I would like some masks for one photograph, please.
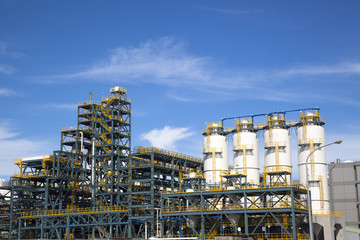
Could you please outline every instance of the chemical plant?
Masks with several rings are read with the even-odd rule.
[[[13,162],[20,169],[11,179],[0,187],[0,229],[2,238],[11,239],[131,239],[225,239],[343,239],[344,230],[342,214],[331,210],[326,167],[324,122],[317,108],[295,110],[222,119],[218,122],[208,123],[203,131],[203,159],[158,148],[138,146],[131,149],[131,101],[127,96],[127,90],[121,87],[112,87],[110,96],[103,98],[101,102],[94,102],[90,93],[90,100],[78,104],[77,126],[61,130],[61,148],[50,155],[17,159]],[[291,129],[296,130],[298,159],[299,180],[292,180]],[[285,118],[289,112],[298,113],[299,119],[289,121]],[[260,170],[259,153],[264,150],[264,167]],[[264,146],[259,146],[259,137],[263,137]],[[233,157],[233,166],[229,167],[229,157]],[[230,127],[223,126],[232,120],[234,125]],[[266,123],[256,123],[260,118]]]

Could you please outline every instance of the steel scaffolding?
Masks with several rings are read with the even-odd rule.
[[[20,170],[11,179],[10,183],[0,188],[8,193],[2,195],[0,199],[0,228],[2,237],[12,239],[41,239],[104,238],[108,239],[117,238],[145,238],[144,228],[148,229],[148,233],[152,235],[159,233],[159,223],[152,219],[159,218],[161,191],[171,191],[179,186],[179,176],[181,172],[202,170],[202,160],[188,155],[151,147],[136,147],[131,154],[131,101],[127,96],[126,88],[115,87],[110,90],[110,96],[103,98],[101,102],[92,102],[92,94],[89,101],[78,103],[77,126],[62,129],[60,150],[50,155],[28,158],[18,159],[14,162]]]
[[[149,236],[160,236],[159,221],[154,219],[159,219],[160,215],[160,207],[161,191],[171,191],[179,186],[179,176],[181,172],[186,172],[190,171],[194,172],[202,170],[202,160],[191,156],[161,149],[152,147],[144,147],[140,146],[134,148],[134,152],[130,159],[129,198],[130,196],[129,213],[129,238],[136,239],[145,239]],[[145,237],[145,228],[148,235]]]
[[[256,239],[309,239],[307,232],[307,226],[303,220],[308,217],[308,207],[304,197],[306,197],[306,189],[301,185],[292,185],[285,182],[259,186],[254,186],[246,184],[246,177],[240,174],[235,181],[236,176],[229,174],[223,174],[224,179],[227,176],[233,180],[227,181],[223,184],[215,185],[197,184],[204,181],[194,181],[200,177],[198,176],[191,177],[187,176],[180,180],[180,187],[170,192],[163,192],[161,199],[161,216],[162,220],[161,231],[161,237],[195,237],[199,239],[214,239],[215,236],[229,236],[256,237]]]

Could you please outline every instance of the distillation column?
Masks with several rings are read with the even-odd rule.
[[[236,131],[233,137],[233,154],[234,158],[233,160],[234,164],[234,168],[240,173],[247,176],[247,181],[252,185],[259,185],[260,181],[259,164],[258,137],[254,128],[253,119],[249,118],[250,119],[238,119],[236,122]]]
[[[264,173],[265,180],[267,185],[269,184],[290,183],[291,179],[292,163],[291,158],[290,135],[284,114],[275,113],[267,116],[267,124],[266,129],[264,133],[265,162]]]
[[[308,157],[308,170],[312,204],[312,210],[319,213],[328,211],[330,209],[329,198],[329,193],[327,177],[327,168],[325,150],[324,148],[315,151],[309,157],[309,154],[317,148],[323,146],[325,143],[325,132],[322,126],[326,123],[320,118],[318,110],[312,111],[301,112],[300,117],[299,127],[297,131],[298,139],[298,162],[300,179],[300,183],[307,186],[306,179],[306,161]]]
[[[223,126],[221,122],[217,122],[215,123],[208,123],[206,127],[203,131],[204,139],[203,146],[204,162],[204,166],[205,180],[207,184],[220,184],[221,180],[221,175],[226,173],[228,169],[228,141],[226,137]]]

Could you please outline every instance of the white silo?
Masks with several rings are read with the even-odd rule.
[[[326,211],[330,209],[329,198],[329,193],[327,177],[327,169],[325,149],[323,148],[315,151],[309,157],[309,154],[317,148],[323,146],[325,143],[325,132],[323,127],[324,121],[320,118],[318,110],[314,111],[309,111],[301,112],[300,116],[299,127],[297,131],[298,139],[298,160],[300,183],[306,186],[306,161],[308,157],[308,170],[312,204],[312,211]]]
[[[249,118],[250,119],[240,119],[236,121],[236,131],[233,137],[233,159],[234,167],[238,172],[247,176],[248,183],[255,185],[259,185],[260,181],[259,165],[258,138],[254,128],[253,119]]]
[[[204,140],[203,144],[204,148],[203,147],[204,161],[204,166],[205,180],[207,184],[218,184],[222,181],[221,178],[221,174],[225,174],[228,169],[228,141],[226,137],[223,126],[221,122],[214,123],[208,123],[206,129],[203,130]]]
[[[276,182],[278,183],[285,180],[287,184],[291,180],[286,176],[291,175],[292,164],[291,161],[291,154],[290,133],[286,124],[286,119],[284,114],[275,113],[267,116],[267,122],[266,129],[264,133],[265,163],[264,170],[266,175],[266,182],[268,185],[269,181],[273,181],[270,176],[277,176]],[[279,175],[275,174],[279,173]],[[282,173],[282,177],[280,176]]]

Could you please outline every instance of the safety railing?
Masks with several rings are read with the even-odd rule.
[[[292,209],[291,201],[283,201],[279,202],[261,202],[253,204],[247,204],[246,206],[242,203],[234,204],[230,204],[202,205],[204,206],[199,205],[183,206],[172,206],[163,208],[163,213],[175,213],[190,212],[194,212],[225,211],[230,211],[237,210],[241,211],[246,209],[249,210],[260,210],[283,209]],[[307,204],[295,203],[294,204],[293,208],[301,210],[307,210]]]
[[[233,150],[236,151],[245,150],[243,149],[248,150],[252,150],[254,149],[253,145],[233,145]]]
[[[194,170],[190,168],[186,168],[182,166],[177,165],[173,165],[170,163],[165,162],[161,161],[154,160],[153,166],[161,168],[165,168],[171,170],[183,171],[186,172],[192,171]],[[131,166],[134,167],[151,167],[151,161],[148,159],[144,159],[136,157],[132,157],[137,160],[132,162]]]
[[[125,96],[123,96],[119,94],[114,94],[108,97],[102,97],[102,102],[107,102],[111,100],[115,99],[123,101],[127,103],[131,103],[131,99]]]
[[[48,171],[38,171],[38,172],[22,173],[16,173],[15,172],[14,177],[19,178],[33,178],[37,177],[35,178],[47,177],[51,177],[52,175],[52,173]]]
[[[264,166],[264,174],[275,173],[279,173],[284,172],[291,173],[292,171],[292,167],[290,166],[281,166],[277,165],[275,166]]]
[[[128,210],[127,206],[111,206],[107,207],[105,206],[103,207],[99,207],[81,208],[61,209],[57,210],[53,210],[35,211],[30,211],[22,212],[21,215],[22,218],[28,218],[46,216],[68,215],[69,215],[93,213],[112,212],[124,212]]]
[[[214,153],[212,152],[217,153],[222,153],[223,151],[223,149],[222,148],[210,147],[205,147],[207,148],[203,148],[203,153]]]
[[[306,145],[311,143],[312,142],[314,144],[322,144],[323,142],[324,141],[320,138],[316,138],[310,139],[311,138],[307,138],[305,139],[299,139],[298,141],[298,145]]]
[[[252,237],[258,240],[291,240],[293,239],[292,234],[280,233],[255,233],[248,236]],[[162,238],[163,239],[168,239],[184,238],[191,239],[201,239],[201,236],[192,234],[193,235],[189,235],[181,234],[183,235],[177,234],[179,235],[167,235]],[[297,234],[297,239],[300,240],[306,240],[310,239],[308,235],[300,233]],[[218,233],[214,235],[212,239],[216,236],[239,236],[239,234],[237,233],[225,233],[221,235],[222,234]],[[133,238],[137,236],[140,237],[145,237],[142,235],[132,235]]]
[[[172,189],[171,191],[167,190],[162,192],[164,194],[174,194],[183,192],[187,192],[188,188],[189,189],[193,190],[190,192],[209,192],[228,191],[249,190],[267,190],[271,189],[288,188],[293,188],[301,190],[305,190],[307,189],[305,185],[289,182],[288,183],[276,184],[270,185],[272,186],[254,185],[244,185],[236,185],[230,186],[226,184],[220,184],[222,185],[216,184],[212,185],[208,184],[196,186],[186,187],[188,186],[183,186],[183,183],[181,183],[181,187],[178,189]]]
[[[335,211],[322,209],[320,210],[314,210],[312,211],[313,215],[328,215],[336,217],[344,217],[344,213],[339,211]]]
[[[160,148],[152,147],[136,146],[134,149],[134,153],[140,153],[138,154],[145,153],[155,153],[169,156],[179,158],[196,162],[201,163],[203,162],[201,158],[199,158],[191,156],[184,154],[171,151],[162,149]]]
[[[286,142],[265,142],[264,145],[265,148],[273,148],[277,145],[279,147],[285,147],[287,146]]]

